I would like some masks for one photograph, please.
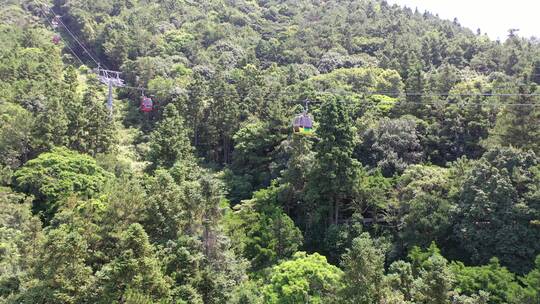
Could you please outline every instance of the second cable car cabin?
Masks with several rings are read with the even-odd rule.
[[[57,15],[54,15],[56,16],[52,19],[51,24],[54,29],[58,28],[61,21],[61,16]]]
[[[144,96],[141,98],[140,109],[141,111],[147,113],[153,111],[154,107],[154,104],[152,98]]]
[[[313,120],[309,114],[308,113],[308,101],[306,101],[304,111],[300,114],[295,117],[293,121],[293,130],[295,134],[308,135],[312,135],[313,133]]]
[[[297,116],[296,116],[293,122],[293,129],[294,133],[298,134],[307,135],[312,135],[313,133],[313,121],[311,117],[305,112],[301,114]]]

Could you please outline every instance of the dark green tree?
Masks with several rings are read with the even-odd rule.
[[[315,165],[312,171],[307,187],[307,198],[314,206],[321,217],[319,221],[321,225],[337,224],[342,216],[340,212],[347,208],[346,204],[350,201],[353,189],[358,173],[359,164],[352,156],[355,143],[355,130],[346,104],[331,97],[322,104],[320,117],[320,123],[317,129],[317,136],[320,140],[315,146]]]
[[[150,136],[148,158],[152,163],[152,168],[164,167],[167,168],[171,167],[178,160],[188,159],[193,159],[193,149],[190,143],[184,123],[176,108],[173,104],[168,104],[164,111],[162,120],[158,124]]]
[[[96,275],[97,281],[97,286],[95,303],[101,303],[122,302],[130,291],[149,297],[154,301],[159,301],[169,298],[170,279],[163,275],[160,262],[155,255],[153,246],[149,242],[148,236],[140,224],[132,224],[128,228],[121,236],[119,245],[120,254],[109,263],[105,265]]]
[[[187,125],[191,130],[190,134],[192,138],[192,142],[195,147],[199,147],[199,134],[201,126],[204,125],[203,119],[203,115],[204,111],[208,105],[209,93],[208,82],[201,73],[195,73],[193,80],[188,87],[189,97],[187,105]]]
[[[472,262],[477,263],[487,263],[491,257],[495,256],[499,258],[502,264],[513,270],[521,273],[529,269],[534,258],[538,251],[538,235],[536,226],[531,224],[535,219],[536,210],[538,206],[535,194],[537,180],[531,169],[538,165],[538,158],[531,152],[525,152],[512,148],[498,148],[486,152],[480,161],[474,165],[471,171],[463,177],[464,182],[460,187],[457,198],[460,211],[457,215],[458,222],[454,227],[455,235]]]
[[[82,101],[82,109],[78,107],[69,111],[82,110],[81,121],[77,122],[79,119],[73,116],[74,112],[71,112],[69,118],[73,118],[71,129],[69,132],[76,134],[71,140],[71,147],[80,152],[87,153],[91,155],[95,155],[99,153],[106,153],[112,151],[114,147],[116,131],[114,123],[106,106],[104,97],[100,96],[97,84],[92,84],[85,92]],[[80,131],[75,130],[78,127]]]
[[[538,93],[539,89],[535,85],[530,87],[520,86],[516,93],[523,95],[512,98],[499,116],[492,135],[496,144],[504,146],[511,146],[527,150],[532,150],[540,154],[540,127],[538,123],[540,120],[540,110],[538,105],[540,102],[539,96],[529,95],[530,94]]]
[[[452,235],[453,216],[457,210],[457,206],[449,196],[451,182],[448,170],[443,168],[417,165],[408,168],[399,179],[397,185],[397,194],[399,210],[398,215],[399,218],[398,223],[402,223],[399,227],[398,231],[400,240],[405,248],[409,249],[415,246],[419,246],[424,247],[435,241],[440,244],[447,244]]]
[[[20,303],[76,303],[85,302],[93,294],[93,286],[95,279],[93,275],[92,270],[86,263],[88,256],[88,244],[82,235],[75,231],[71,231],[68,225],[62,225],[59,227],[48,231],[43,245],[39,247],[40,257],[32,274],[34,280],[30,281],[21,295],[15,302]]]
[[[250,197],[254,191],[270,186],[271,180],[277,177],[281,168],[278,163],[278,153],[277,149],[279,144],[284,139],[284,135],[280,133],[272,133],[270,129],[270,124],[259,120],[253,120],[245,123],[236,133],[233,138],[235,144],[232,156],[233,161],[230,167],[230,171],[226,173],[226,183],[229,189],[229,198],[235,203]]]
[[[259,270],[272,265],[279,261],[291,257],[298,249],[302,243],[302,235],[299,229],[295,226],[293,221],[286,215],[279,205],[279,200],[280,189],[275,186],[271,186],[270,188],[257,191],[252,199],[245,201],[240,205],[234,207],[235,211],[230,220],[231,223],[229,229],[233,239],[241,239],[241,244],[238,245],[244,256],[250,261],[253,270]]]
[[[362,143],[357,150],[356,155],[365,165],[380,168],[383,174],[388,177],[392,176],[395,173],[401,173],[410,165],[419,163],[423,160],[424,155],[417,129],[417,123],[415,119],[411,117],[404,117],[397,119],[383,119],[379,121],[377,126],[371,129],[366,130],[362,136]]]
[[[229,164],[231,161],[231,154],[233,146],[232,138],[238,129],[240,124],[239,97],[234,86],[228,83],[221,76],[214,80],[211,85],[212,97],[209,102],[207,118],[205,122],[206,132],[206,138],[204,141],[210,146],[205,148],[209,151],[208,159],[220,164]]]
[[[35,119],[32,114],[20,106],[12,103],[4,102],[0,102],[0,122],[3,126],[0,129],[0,155],[1,153],[0,163],[4,166],[12,168],[17,168],[28,160],[36,144],[33,136],[33,132],[35,123]]]
[[[66,134],[68,127],[68,120],[61,102],[58,98],[51,98],[46,101],[45,109],[37,115],[36,124],[35,136],[38,142],[39,148],[42,150],[48,150],[55,146],[63,146],[67,144],[67,138]]]
[[[2,251],[0,262],[0,269],[2,269],[0,276],[0,301],[5,301],[20,292],[25,283],[28,279],[34,267],[39,262],[40,253],[38,249],[42,245],[43,235],[39,218],[31,214],[31,198],[24,195],[13,192],[9,189],[5,188],[0,188],[0,247]]]

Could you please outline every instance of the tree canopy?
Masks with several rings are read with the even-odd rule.
[[[316,1],[275,0],[239,1],[0,0],[0,56],[0,303],[237,303],[247,303],[538,304],[540,273],[540,39],[521,37],[512,29],[505,40],[492,41],[486,34],[461,26],[458,20],[443,20],[435,13],[393,5],[384,0]],[[301,113],[313,120],[309,134],[294,131],[293,122]],[[104,70],[112,70],[125,83],[108,89]]]

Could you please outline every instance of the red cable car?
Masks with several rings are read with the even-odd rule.
[[[61,37],[57,34],[53,36],[52,41],[55,45],[58,45],[60,43],[61,39]]]
[[[147,113],[153,111],[153,100],[149,97],[143,96],[141,100],[140,109],[143,112]]]

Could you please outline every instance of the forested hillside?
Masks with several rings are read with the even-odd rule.
[[[91,0],[0,0],[0,303],[203,303],[518,304],[540,304],[540,39],[519,37],[513,30],[505,41],[492,41],[486,35],[429,13],[393,6],[379,0]],[[113,88],[113,110],[107,107],[108,92],[100,70],[118,71],[126,86]],[[303,111],[314,120],[313,131],[294,132],[293,119]]]

